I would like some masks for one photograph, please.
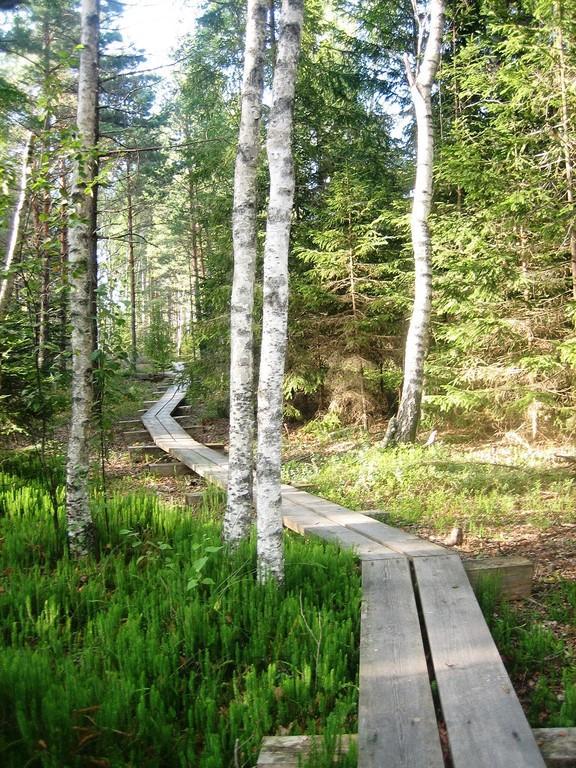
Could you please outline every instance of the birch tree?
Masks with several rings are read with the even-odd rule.
[[[270,187],[264,259],[263,294],[263,325],[258,395],[257,488],[256,494],[258,571],[260,580],[271,577],[283,581],[284,567],[282,540],[281,478],[281,456],[283,384],[287,337],[288,286],[288,259],[293,201],[295,184],[292,149],[293,107],[304,7],[303,0],[282,0],[280,27],[272,93],[272,104],[267,139],[267,151],[270,175]]]
[[[231,304],[230,420],[228,499],[224,522],[224,539],[230,543],[235,543],[248,534],[253,514],[253,476],[254,408],[253,323],[254,288],[257,251],[257,167],[259,151],[259,131],[262,106],[266,25],[268,6],[267,0],[248,0],[241,116],[235,172],[233,218],[234,271]]]
[[[0,283],[0,320],[4,317],[10,298],[14,281],[14,263],[20,241],[22,213],[26,202],[28,179],[30,173],[33,143],[33,133],[28,132],[22,157],[22,162],[17,200],[10,228],[3,268],[3,273]]]
[[[72,404],[67,463],[67,497],[66,504],[68,541],[71,556],[76,558],[87,555],[94,549],[95,535],[89,507],[89,438],[90,418],[93,399],[92,365],[92,314],[91,257],[94,251],[96,234],[94,227],[95,211],[94,187],[96,162],[95,151],[97,127],[99,17],[99,0],[82,0],[81,19],[81,46],[78,88],[77,123],[79,146],[75,163],[72,191],[73,220],[69,230],[70,286],[70,305],[72,364]]]
[[[432,289],[431,260],[431,245],[428,221],[432,199],[434,137],[432,115],[431,93],[440,61],[444,19],[444,0],[430,0],[429,14],[424,14],[414,0],[414,13],[418,31],[418,40],[415,67],[411,66],[408,56],[405,57],[406,71],[416,118],[417,130],[416,173],[411,218],[411,234],[415,268],[414,289],[414,301],[405,348],[402,394],[398,412],[387,437],[392,437],[399,443],[414,442],[420,417],[424,378],[424,365],[428,346]]]

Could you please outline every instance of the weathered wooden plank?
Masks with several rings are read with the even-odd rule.
[[[196,418],[193,414],[180,416],[172,414],[172,417],[179,425],[188,430],[197,429],[202,429],[202,424],[198,423]]]
[[[123,437],[126,443],[131,446],[141,441],[148,442],[151,437],[149,432],[145,429],[131,429],[133,430],[128,430],[123,433]]]
[[[145,465],[145,469],[151,474],[158,477],[165,477],[180,476],[192,474],[192,470],[184,464],[180,463],[165,463],[161,464],[151,464]]]
[[[534,570],[534,565],[528,558],[517,556],[503,556],[473,560],[464,560],[463,564],[473,589],[476,590],[486,578],[495,580],[502,597],[511,600],[527,597],[531,595]]]
[[[440,742],[409,564],[405,557],[399,555],[393,559],[367,560],[362,562],[363,588],[360,651],[359,730],[359,768],[443,768],[444,764]]]
[[[316,513],[324,516],[408,557],[429,556],[445,556],[447,552],[445,548],[426,540],[368,517],[358,512],[351,511],[339,505],[308,493],[294,489],[289,486],[283,486],[283,495],[303,507],[311,509]]]
[[[282,737],[272,736],[263,738],[261,749],[256,768],[264,768],[268,766],[282,766],[282,768],[299,768],[303,761],[309,757],[313,749],[317,749],[322,754],[324,736],[312,736],[300,735],[298,736],[286,736]],[[339,755],[347,754],[352,743],[356,741],[356,735],[342,735],[338,741],[335,752],[335,758]]]
[[[300,534],[312,534],[324,539],[338,544],[342,547],[352,549],[361,558],[391,557],[397,557],[396,553],[344,527],[315,514],[309,510],[301,508],[283,497],[282,505],[283,523],[285,527]]]
[[[189,415],[193,410],[193,406],[190,405],[180,404],[175,407],[178,416],[187,415]]]
[[[537,743],[548,768],[576,768],[576,728],[541,728],[533,731]]]
[[[460,559],[456,556],[415,558],[413,564],[444,718],[446,725],[454,768],[543,768],[544,762],[497,649],[491,636]]]
[[[299,768],[303,760],[308,758],[314,746],[321,747],[324,736],[299,735],[301,736],[272,736],[263,738],[257,768],[273,765],[283,768]],[[532,730],[547,768],[576,768],[576,728],[545,728]],[[357,740],[356,734],[345,734],[340,737],[336,754],[346,754],[349,750],[351,744]]]
[[[133,426],[142,425],[142,422],[143,423],[141,418],[137,418],[135,419],[123,419],[116,422],[120,425],[125,426]]]

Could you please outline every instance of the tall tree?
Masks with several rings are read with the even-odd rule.
[[[428,223],[432,199],[434,136],[431,93],[440,61],[444,19],[444,0],[431,0],[428,14],[423,13],[415,1],[414,8],[418,35],[415,68],[412,68],[409,58],[405,58],[406,70],[416,118],[417,130],[416,171],[411,218],[411,231],[415,270],[414,289],[414,302],[405,347],[403,388],[398,412],[395,418],[395,440],[400,443],[411,442],[415,440],[420,417],[424,380],[424,366],[428,345],[432,294],[431,249],[430,233]],[[421,50],[427,27],[428,31],[423,54]]]
[[[231,303],[230,416],[228,500],[224,523],[224,539],[232,543],[246,536],[252,521],[253,509],[252,487],[253,477],[254,406],[253,321],[254,289],[257,253],[257,177],[260,143],[259,132],[264,82],[265,39],[268,4],[266,0],[248,0],[241,118],[235,171],[233,221],[234,268]]]
[[[81,45],[78,87],[77,124],[79,145],[75,163],[72,196],[74,219],[69,231],[71,344],[72,352],[72,404],[67,463],[67,495],[66,504],[68,539],[71,556],[77,558],[89,554],[95,548],[95,534],[89,506],[89,442],[90,420],[93,397],[92,364],[92,304],[91,267],[95,244],[95,199],[94,192],[96,160],[98,82],[99,0],[83,0],[81,14]]]
[[[258,570],[260,579],[271,577],[283,581],[284,567],[282,540],[281,478],[281,460],[283,385],[287,338],[288,284],[288,259],[295,183],[292,144],[293,109],[304,7],[304,0],[282,0],[280,27],[272,93],[272,105],[267,137],[267,151],[270,175],[270,188],[264,257],[263,298],[263,324],[258,394],[257,489],[256,497]]]
[[[28,131],[23,156],[18,195],[9,233],[6,253],[3,268],[3,273],[0,283],[0,320],[4,316],[9,301],[14,280],[14,262],[21,233],[21,219],[26,200],[33,144],[33,134]]]

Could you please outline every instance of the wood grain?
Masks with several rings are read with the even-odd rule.
[[[364,561],[362,565],[363,585],[360,655],[359,731],[359,768],[443,768],[443,760],[420,629],[409,564],[405,557],[400,556],[390,559]]]
[[[460,559],[453,557],[415,558],[413,562],[429,644],[454,766],[470,768],[543,768],[544,762],[473,592]]]

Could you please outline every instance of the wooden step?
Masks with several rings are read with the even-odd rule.
[[[256,768],[267,768],[272,765],[281,768],[298,768],[310,755],[314,748],[322,754],[323,736],[312,736],[301,735],[297,736],[264,736]],[[576,768],[576,728],[541,728],[532,730],[547,768]],[[335,757],[340,754],[347,754],[351,746],[357,739],[356,735],[346,734],[340,737],[337,747]]]
[[[198,423],[197,419],[192,415],[185,415],[177,416],[172,415],[172,417],[179,425],[188,430],[198,429],[198,430],[203,428],[203,425]]]
[[[528,558],[520,556],[502,556],[470,560],[464,560],[463,564],[469,580],[474,590],[481,589],[483,581],[492,580],[495,584],[501,597],[510,600],[522,599],[531,595],[534,571],[534,565]]]
[[[162,463],[145,465],[145,470],[154,476],[161,477],[167,477],[188,475],[193,474],[193,471],[183,463],[178,462],[176,463]]]
[[[154,458],[160,458],[166,455],[164,451],[154,444],[149,445],[130,445],[127,449],[131,460],[137,462],[148,461]]]
[[[178,405],[174,410],[174,414],[178,416],[187,415],[191,415],[193,411],[193,406],[187,405]]]
[[[442,557],[417,557],[412,562],[429,646],[454,768],[543,768],[544,762],[514,689],[473,592],[462,563],[457,555]]]
[[[132,446],[142,441],[148,443],[150,439],[150,433],[145,429],[139,429],[134,430],[128,430],[123,433],[123,437],[125,442],[130,446]]]
[[[214,442],[204,442],[203,445],[214,450],[220,451],[227,452],[227,443],[219,441]]]
[[[143,423],[140,418],[137,418],[133,419],[124,419],[120,420],[116,423],[123,426],[124,427],[135,426],[140,425],[141,427]]]

